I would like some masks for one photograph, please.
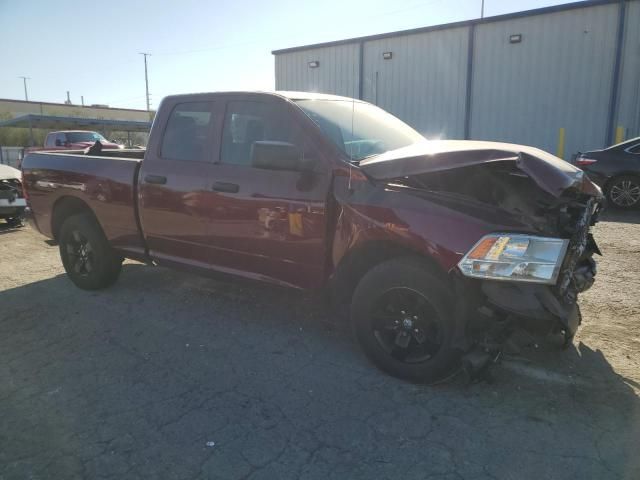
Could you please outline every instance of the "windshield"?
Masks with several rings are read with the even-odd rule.
[[[103,136],[96,132],[67,132],[66,135],[67,141],[71,143],[90,142],[94,142],[99,140],[101,142],[105,142],[107,141]]]
[[[297,104],[321,129],[326,136],[341,150],[354,160],[358,160],[423,141],[424,137],[400,120],[376,106],[366,103],[343,100],[298,100]]]

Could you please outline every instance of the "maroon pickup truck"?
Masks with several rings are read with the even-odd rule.
[[[280,92],[276,93],[218,93],[171,96],[164,99],[155,118],[147,150],[106,150],[95,156],[81,152],[29,153],[21,164],[32,226],[58,243],[62,262],[71,280],[82,289],[104,288],[116,281],[124,258],[207,273],[222,272],[289,287],[328,291],[336,306],[349,306],[355,335],[369,358],[384,371],[413,381],[432,382],[447,376],[459,365],[472,369],[488,361],[516,326],[537,332],[557,332],[570,342],[581,320],[576,297],[594,283],[596,246],[590,231],[600,208],[601,192],[579,169],[539,149],[509,144],[469,141],[428,141],[403,122],[367,102],[320,94]]]

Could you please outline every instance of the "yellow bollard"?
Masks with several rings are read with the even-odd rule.
[[[615,144],[621,143],[624,141],[624,137],[625,129],[623,126],[618,126],[616,129],[615,140]]]
[[[558,138],[558,142],[556,156],[560,158],[564,159],[565,141],[565,128],[563,127],[559,129]]]

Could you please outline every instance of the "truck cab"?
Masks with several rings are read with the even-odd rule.
[[[219,269],[266,279],[273,282],[310,288],[322,286],[326,273],[325,248],[328,243],[326,205],[332,171],[330,159],[332,154],[318,136],[310,119],[294,106],[274,95],[228,94],[178,96],[165,99],[155,121],[144,161],[139,172],[139,215],[149,254],[160,263],[184,263],[197,267]]]

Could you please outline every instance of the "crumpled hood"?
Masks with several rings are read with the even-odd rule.
[[[10,166],[0,164],[0,180],[7,180],[14,179],[21,180],[21,174],[20,170]]]
[[[436,140],[422,142],[398,149],[361,161],[359,166],[368,175],[377,180],[389,180],[414,175],[449,170],[498,161],[515,161],[518,168],[532,178],[537,185],[555,197],[559,197],[568,189],[573,187],[585,193],[596,196],[602,195],[599,189],[586,178],[580,169],[551,154],[533,147],[506,143],[479,141]]]

